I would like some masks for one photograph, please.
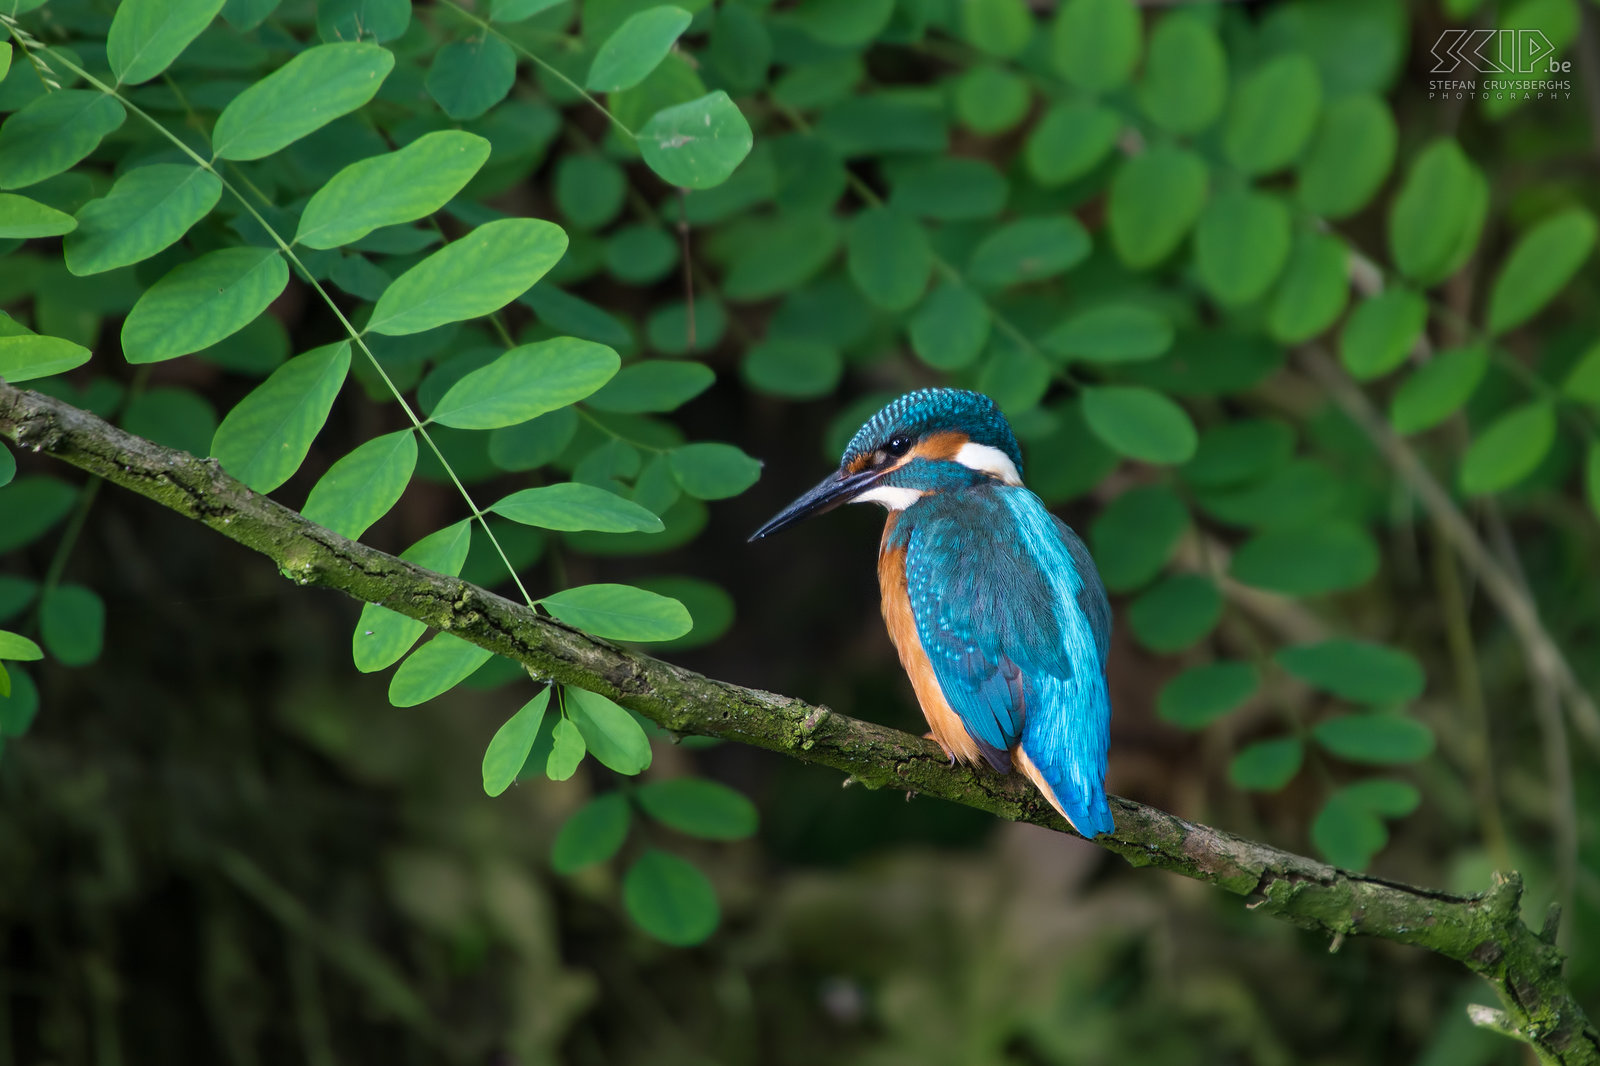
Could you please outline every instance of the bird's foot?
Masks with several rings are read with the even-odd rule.
[[[954,768],[957,763],[957,757],[954,751],[944,745],[943,741],[931,731],[924,733],[924,738],[934,740],[946,754],[950,768]]]

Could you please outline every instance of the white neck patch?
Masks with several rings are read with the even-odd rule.
[[[1001,450],[990,446],[969,441],[961,446],[954,456],[955,460],[973,470],[993,476],[1008,485],[1022,485],[1020,475],[1013,461]]]
[[[914,504],[924,494],[919,490],[910,488],[880,484],[854,497],[851,503],[872,502],[881,504],[891,511],[902,511]]]

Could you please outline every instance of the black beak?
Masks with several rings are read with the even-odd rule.
[[[852,473],[840,470],[800,497],[760,528],[748,540],[752,542],[762,539],[810,516],[825,513],[851,501],[856,496],[869,488],[888,471],[879,469]]]

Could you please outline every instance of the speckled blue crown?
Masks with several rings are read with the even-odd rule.
[[[945,388],[928,388],[909,393],[891,402],[866,422],[850,441],[843,455],[843,462],[847,463],[896,435],[919,437],[930,432],[957,431],[964,433],[974,442],[999,449],[1011,459],[1020,474],[1022,470],[1022,456],[1014,434],[995,402],[987,396],[973,391]]]

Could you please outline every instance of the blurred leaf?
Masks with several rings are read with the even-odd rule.
[[[744,839],[753,835],[757,828],[758,818],[755,806],[741,793],[721,783],[698,777],[681,777],[646,783],[637,790],[636,796],[643,810],[654,819],[669,827],[689,835],[705,839],[727,841]]]
[[[1016,219],[991,232],[973,251],[968,268],[968,278],[973,284],[991,286],[1008,286],[1047,279],[1072,269],[1090,254],[1091,242],[1088,233],[1073,216],[1065,215]]]
[[[1345,308],[1349,293],[1348,270],[1349,253],[1340,238],[1303,229],[1295,238],[1292,252],[1272,299],[1268,321],[1269,331],[1274,340],[1284,344],[1300,344],[1316,336],[1334,323]]]
[[[354,40],[367,35],[380,43],[400,38],[409,27],[411,19],[411,0],[319,0],[316,13],[319,37],[325,42]]]
[[[189,389],[172,387],[155,387],[134,395],[128,402],[120,421],[121,427],[131,433],[198,456],[206,455],[218,427],[216,415],[208,401]]]
[[[192,165],[160,164],[135,168],[123,174],[104,197],[89,201],[76,213],[77,227],[62,243],[67,270],[79,276],[100,273],[147,259],[178,241],[219,202],[223,186],[215,174]]]
[[[416,467],[417,445],[414,430],[406,429],[381,436],[361,445],[334,463],[312,488],[302,512],[306,519],[351,539],[359,539],[371,525],[388,513],[402,495]]]
[[[1212,28],[1205,21],[1179,9],[1159,19],[1152,34],[1138,97],[1145,113],[1160,126],[1173,134],[1195,134],[1207,128],[1220,116],[1228,89],[1228,63],[1226,53]]]
[[[1229,573],[1242,583],[1292,596],[1311,596],[1353,588],[1368,582],[1377,571],[1380,556],[1368,532],[1360,526],[1342,521],[1327,521],[1314,525],[1269,529],[1253,536],[1235,552]]]
[[[495,430],[490,434],[489,453],[492,461],[502,469],[515,472],[535,469],[553,460],[564,451],[573,438],[578,427],[578,413],[571,407],[564,407],[519,424]]]
[[[1285,670],[1311,685],[1353,702],[1376,704],[1404,703],[1422,694],[1425,680],[1421,665],[1406,652],[1379,644],[1347,639],[1335,639],[1312,644],[1283,648],[1276,653],[1275,660]]]
[[[582,734],[570,719],[562,717],[554,725],[552,747],[547,758],[546,771],[548,778],[554,781],[564,781],[570,779],[581,763],[586,753],[586,748]]]
[[[43,658],[43,652],[38,644],[26,637],[10,631],[0,630],[0,660],[23,661],[35,661]]]
[[[1573,365],[1562,386],[1563,394],[1576,400],[1600,406],[1600,342],[1589,348]]]
[[[1362,870],[1388,842],[1388,832],[1380,818],[1366,806],[1341,790],[1330,795],[1312,824],[1311,837],[1318,850],[1328,862],[1344,868]]]
[[[750,8],[736,3],[719,7],[710,37],[706,55],[709,62],[733,88],[743,92],[754,91],[765,84],[772,57],[773,46],[767,26],[761,15]]]
[[[699,499],[708,500],[722,499],[742,493],[760,477],[761,463],[730,444],[704,442],[685,445],[672,450],[669,455],[672,471],[685,491]]]
[[[1126,266],[1138,270],[1149,269],[1173,253],[1195,222],[1205,203],[1208,181],[1206,165],[1196,155],[1176,147],[1158,146],[1123,162],[1110,186],[1109,223],[1113,247]]]
[[[348,340],[311,351],[286,362],[239,402],[223,419],[209,449],[229,473],[257,492],[270,492],[288,480],[304,461],[312,442],[325,423],[349,369],[351,352]]]
[[[631,823],[632,811],[626,797],[621,792],[610,792],[594,797],[572,814],[563,824],[552,845],[551,864],[558,873],[571,874],[612,858],[625,842]]]
[[[425,624],[375,603],[366,603],[363,608],[352,638],[352,653],[355,667],[362,672],[372,672],[387,668],[400,660],[427,628]],[[471,519],[464,519],[421,539],[401,553],[400,558],[421,567],[452,577],[459,575],[468,556],[471,542]]]
[[[1139,57],[1141,28],[1139,10],[1128,0],[1068,0],[1062,5],[1051,30],[1050,53],[1056,72],[1073,84],[1091,93],[1117,88],[1127,81]]]
[[[161,74],[212,21],[223,7],[223,0],[126,0],[117,9],[111,23],[106,44],[108,63],[119,86],[137,85]]]
[[[1182,574],[1166,577],[1152,586],[1129,605],[1126,616],[1133,635],[1146,647],[1158,653],[1172,653],[1192,646],[1210,633],[1222,616],[1223,600],[1215,582],[1207,576],[1196,574]]]
[[[842,374],[843,366],[841,355],[834,347],[813,341],[779,338],[768,340],[749,348],[741,367],[744,380],[755,391],[796,399],[812,399],[827,395],[836,387]]]
[[[1079,100],[1054,105],[1035,125],[1026,143],[1024,160],[1029,173],[1042,187],[1055,187],[1085,175],[1109,155],[1122,127],[1120,116],[1108,107],[1086,101]]]
[[[1523,235],[1506,258],[1495,278],[1489,296],[1487,317],[1490,334],[1499,334],[1524,323],[1551,301],[1572,278],[1593,250],[1597,228],[1594,216],[1584,208],[1572,208],[1549,217]]]
[[[638,132],[638,143],[645,162],[663,181],[689,189],[708,189],[725,181],[749,153],[753,142],[751,127],[724,91],[719,90],[698,99],[657,112]]]
[[[492,657],[492,653],[449,633],[441,632],[410,654],[395,672],[388,689],[388,699],[394,707],[407,707],[418,705],[446,692],[468,677]]]
[[[972,68],[955,81],[954,110],[964,126],[981,135],[996,135],[1014,127],[1026,118],[1032,101],[1032,93],[1026,78],[994,65],[980,65]]]
[[[497,730],[486,749],[482,763],[482,782],[485,793],[491,797],[498,797],[515,781],[528,757],[550,702],[551,689],[547,686],[525,704]]]
[[[1158,715],[1164,721],[1184,729],[1199,730],[1236,709],[1254,694],[1259,684],[1258,673],[1250,664],[1241,662],[1216,662],[1189,668],[1166,683],[1157,700]]]
[[[17,467],[15,458],[11,451],[4,444],[0,442],[0,487],[6,486],[14,479]],[[4,603],[4,596],[0,593],[0,603]]]
[[[840,239],[840,227],[831,217],[817,216],[781,215],[760,225],[760,231],[753,240],[742,246],[729,264],[723,289],[724,295],[732,301],[750,302],[769,299],[790,292],[811,279],[835,256]]]
[[[41,536],[66,517],[78,499],[78,490],[72,486],[48,476],[28,476],[16,480],[0,489],[0,555],[25,546]]]
[[[790,22],[821,43],[842,48],[852,48],[864,45],[878,35],[888,23],[894,8],[893,0],[804,0],[790,12]]]
[[[393,54],[376,44],[349,42],[313,46],[294,56],[282,67],[242,91],[222,110],[211,135],[215,157],[235,161],[253,160],[268,156],[372,100],[395,63]]]
[[[15,189],[30,186],[70,168],[93,152],[103,137],[122,126],[126,112],[112,96],[89,90],[63,89],[39,96],[8,117],[0,128],[0,189]]]
[[[988,304],[971,289],[954,282],[942,282],[929,293],[910,318],[908,330],[912,348],[923,361],[936,369],[953,370],[970,365],[982,351],[989,337],[991,321]]]
[[[1316,133],[1299,167],[1297,193],[1300,204],[1307,210],[1330,219],[1342,219],[1364,208],[1370,201],[1393,166],[1398,138],[1397,126],[1385,101],[1376,95],[1358,94],[1332,100],[1324,111]]]
[[[572,226],[579,229],[599,229],[613,221],[623,207],[628,181],[620,166],[598,154],[565,155],[557,164],[555,176],[555,193],[558,205]]]
[[[1250,303],[1264,294],[1281,273],[1289,255],[1291,238],[1289,212],[1278,198],[1251,191],[1218,193],[1199,216],[1195,237],[1196,267],[1203,286],[1214,299],[1228,306]]]
[[[528,19],[534,15],[565,2],[565,0],[491,0],[490,15],[491,20],[498,23],[514,23]]]
[[[1488,368],[1490,359],[1488,349],[1481,344],[1439,352],[1432,359],[1415,369],[1394,393],[1388,416],[1396,431],[1402,434],[1412,434],[1434,427],[1462,408],[1474,393]]]
[[[631,866],[623,880],[624,903],[631,917],[649,935],[668,944],[683,947],[701,943],[714,932],[720,919],[720,910],[712,885],[695,866],[682,858],[654,849],[647,849]]]
[[[28,732],[39,708],[39,693],[36,685],[28,674],[14,666],[7,669],[10,685],[10,695],[0,699],[0,739],[8,737],[21,737]]]
[[[1373,380],[1394,370],[1404,361],[1423,332],[1428,316],[1426,301],[1417,293],[1405,288],[1392,288],[1365,300],[1357,306],[1347,319],[1340,337],[1340,357],[1346,368],[1359,381]]]
[[[1024,0],[963,0],[959,5],[959,24],[961,36],[982,53],[1007,59],[1016,56],[1024,50],[1035,33],[1035,18]]]
[[[1434,735],[1427,726],[1411,718],[1378,712],[1335,716],[1318,723],[1312,731],[1317,741],[1332,754],[1352,762],[1388,765],[1414,762],[1426,757],[1434,748]]]
[[[1149,582],[1164,567],[1189,524],[1188,511],[1172,490],[1162,485],[1147,485],[1131,489],[1118,496],[1096,517],[1090,528],[1094,556],[1107,589],[1118,592],[1133,590]]]
[[[21,195],[0,192],[0,238],[26,239],[61,235],[72,232],[78,224],[73,216]]]
[[[920,217],[949,221],[989,218],[999,214],[1006,204],[1009,187],[1003,176],[987,161],[963,157],[943,157],[905,164],[891,171],[889,206]]]
[[[25,334],[0,337],[0,377],[12,384],[51,376],[71,370],[89,361],[91,353],[88,349],[65,339]]]
[[[649,739],[633,716],[609,699],[586,690],[568,687],[565,691],[567,714],[582,735],[588,752],[609,769],[624,775],[636,775],[650,766],[652,757]]]
[[[1261,526],[1302,525],[1330,515],[1347,495],[1339,477],[1321,461],[1297,457],[1277,467],[1258,480],[1248,483],[1198,491],[1196,500],[1207,513],[1225,523],[1242,526]]]
[[[848,266],[851,277],[870,302],[886,311],[903,311],[915,304],[925,292],[932,265],[932,253],[926,234],[916,220],[894,208],[870,207],[856,214],[850,225],[848,237]]]
[[[605,489],[571,482],[519,490],[490,505],[489,510],[519,523],[557,530],[592,530],[604,532],[656,532],[664,528],[659,517],[650,511]]]
[[[1114,450],[1125,456],[1150,463],[1177,464],[1191,459],[1196,447],[1196,431],[1186,412],[1169,398],[1150,389],[1131,386],[1097,386],[1082,388],[1083,413],[1091,431]]]
[[[659,280],[667,275],[678,262],[679,246],[663,229],[646,225],[624,226],[610,235],[605,252],[607,269],[618,279],[631,284],[643,284]]]
[[[1406,782],[1382,778],[1371,778],[1344,786],[1340,791],[1349,800],[1380,816],[1391,818],[1404,817],[1414,812],[1421,803],[1421,794],[1415,786]]]
[[[1415,158],[1389,212],[1389,245],[1395,262],[1403,274],[1422,285],[1432,285],[1450,276],[1468,259],[1477,244],[1489,202],[1488,181],[1451,138],[1437,138]]]
[[[490,314],[526,291],[561,258],[569,245],[565,234],[557,225],[537,219],[513,218],[484,223],[454,242],[435,252],[401,275],[379,299],[366,329],[385,335],[403,335],[421,332],[441,325]]]
[[[601,44],[590,67],[585,84],[592,91],[609,92],[631,88],[645,79],[665,57],[690,23],[690,13],[674,6],[656,6],[633,14]]]
[[[587,406],[598,411],[626,413],[662,412],[674,410],[704,392],[715,380],[715,373],[704,364],[691,361],[649,360],[627,364],[614,377],[587,400]]]
[[[483,138],[457,129],[428,132],[397,151],[357,161],[339,171],[313,195],[300,216],[295,242],[316,249],[334,248],[357,241],[378,228],[421,219],[441,209],[478,172],[490,155],[491,144]]]
[[[676,599],[686,607],[693,619],[693,629],[685,636],[658,644],[653,651],[661,652],[700,647],[718,640],[732,627],[736,614],[734,599],[721,586],[698,578],[683,576],[664,576],[641,580],[640,585],[651,591]]]
[[[669,640],[684,635],[692,628],[692,620],[684,607],[673,599],[627,585],[603,583],[580,586],[546,596],[539,601],[551,614],[570,625],[602,638],[638,642]]]
[[[134,364],[158,362],[199,351],[235,333],[259,315],[287,288],[288,268],[276,250],[243,246],[218,249],[175,268],[146,290],[128,314],[121,331],[123,354],[127,361]]]
[[[1231,761],[1229,767],[1229,779],[1237,788],[1255,791],[1278,791],[1291,781],[1299,770],[1304,758],[1304,746],[1297,737],[1286,737],[1271,740],[1257,741],[1240,750]]]
[[[1224,131],[1224,143],[1229,160],[1244,173],[1254,175],[1269,173],[1287,166],[1299,156],[1315,128],[1322,98],[1322,89],[1316,66],[1304,54],[1288,53],[1271,57],[1237,84]]]
[[[1591,442],[1587,455],[1585,479],[1588,499],[1591,509],[1597,518],[1600,518],[1600,442]]]
[[[1503,491],[1521,482],[1536,469],[1554,443],[1557,425],[1555,409],[1546,401],[1536,401],[1524,404],[1501,415],[1472,441],[1462,461],[1459,477],[1460,488],[1466,495],[1482,495]]]
[[[461,429],[487,429],[515,425],[588,397],[616,375],[621,361],[613,349],[592,342],[563,337],[510,349],[488,365],[466,375],[448,390],[431,413],[433,422]]]

